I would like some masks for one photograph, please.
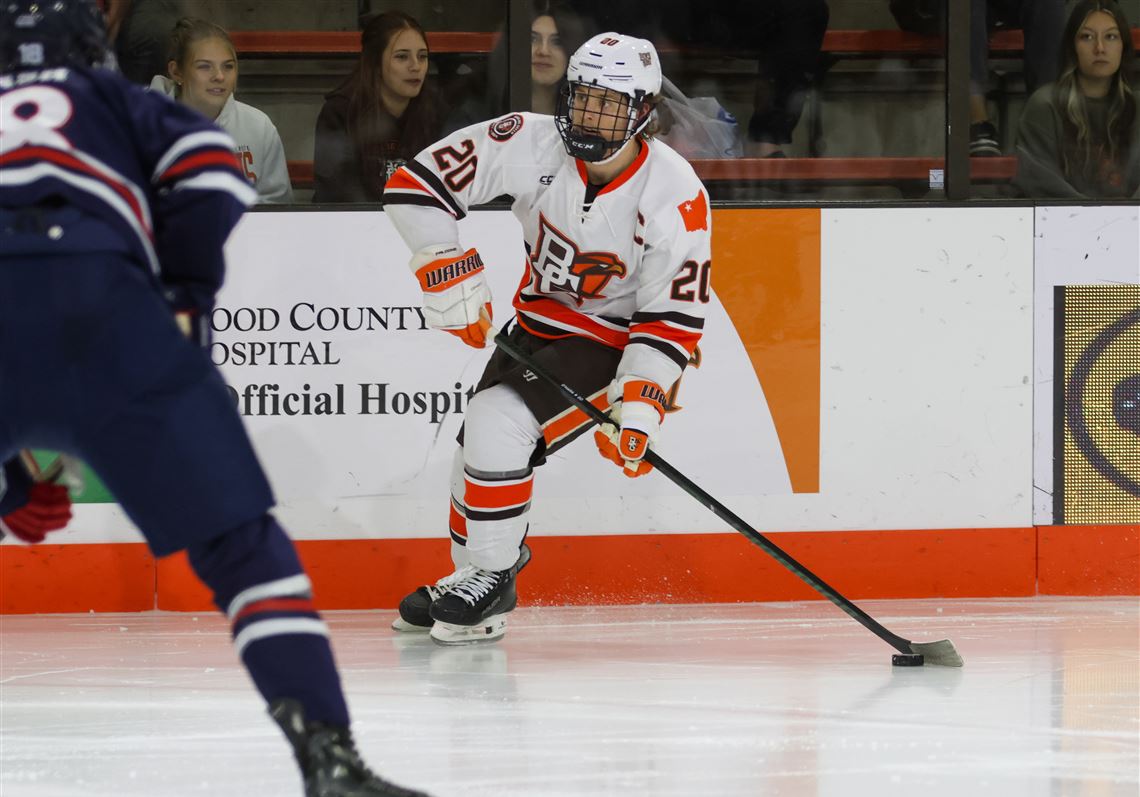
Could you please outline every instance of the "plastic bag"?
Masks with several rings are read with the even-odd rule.
[[[734,158],[743,156],[742,136],[736,118],[713,97],[688,98],[667,79],[663,79],[662,98],[657,110],[661,131],[656,136],[687,159],[705,159]]]

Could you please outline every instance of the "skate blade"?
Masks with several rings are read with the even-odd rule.
[[[448,646],[477,644],[495,641],[504,636],[506,625],[506,618],[502,616],[495,616],[477,625],[471,626],[463,626],[435,621],[430,633],[431,639],[438,644]]]
[[[428,626],[422,626],[409,623],[401,617],[397,617],[391,624],[392,630],[405,633],[427,633],[432,629]]]

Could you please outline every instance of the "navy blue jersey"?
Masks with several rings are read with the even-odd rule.
[[[224,276],[223,244],[244,210],[256,197],[235,159],[233,139],[196,112],[157,93],[144,91],[113,72],[101,69],[59,68],[0,75],[0,208],[27,208],[42,205],[70,205],[104,222],[67,240],[51,241],[51,252],[117,251],[126,253],[157,277],[175,309],[209,310]]]

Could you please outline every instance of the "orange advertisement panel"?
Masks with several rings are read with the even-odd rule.
[[[764,209],[718,209],[713,212],[713,286],[741,338],[765,394],[787,464],[794,493],[819,492],[820,389],[821,215],[820,209]]]

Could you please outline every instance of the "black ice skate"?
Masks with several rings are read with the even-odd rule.
[[[430,614],[431,603],[445,594],[463,577],[466,568],[461,568],[431,585],[422,586],[406,596],[399,605],[399,617],[391,624],[394,630],[405,632],[428,632],[432,627],[434,622]],[[530,562],[531,552],[525,541],[520,547],[519,557],[514,567],[516,572],[520,571]]]
[[[431,639],[441,644],[450,645],[492,641],[502,637],[505,632],[507,614],[517,606],[516,577],[519,568],[517,564],[503,571],[488,571],[470,565],[459,572],[460,578],[451,585],[446,593],[432,602],[429,615],[435,622],[431,630]]]
[[[282,729],[291,744],[302,775],[306,797],[430,797],[426,793],[397,786],[382,779],[370,771],[359,756],[348,728],[305,721],[303,710],[299,702],[291,699],[279,699],[270,706],[270,714]]]

